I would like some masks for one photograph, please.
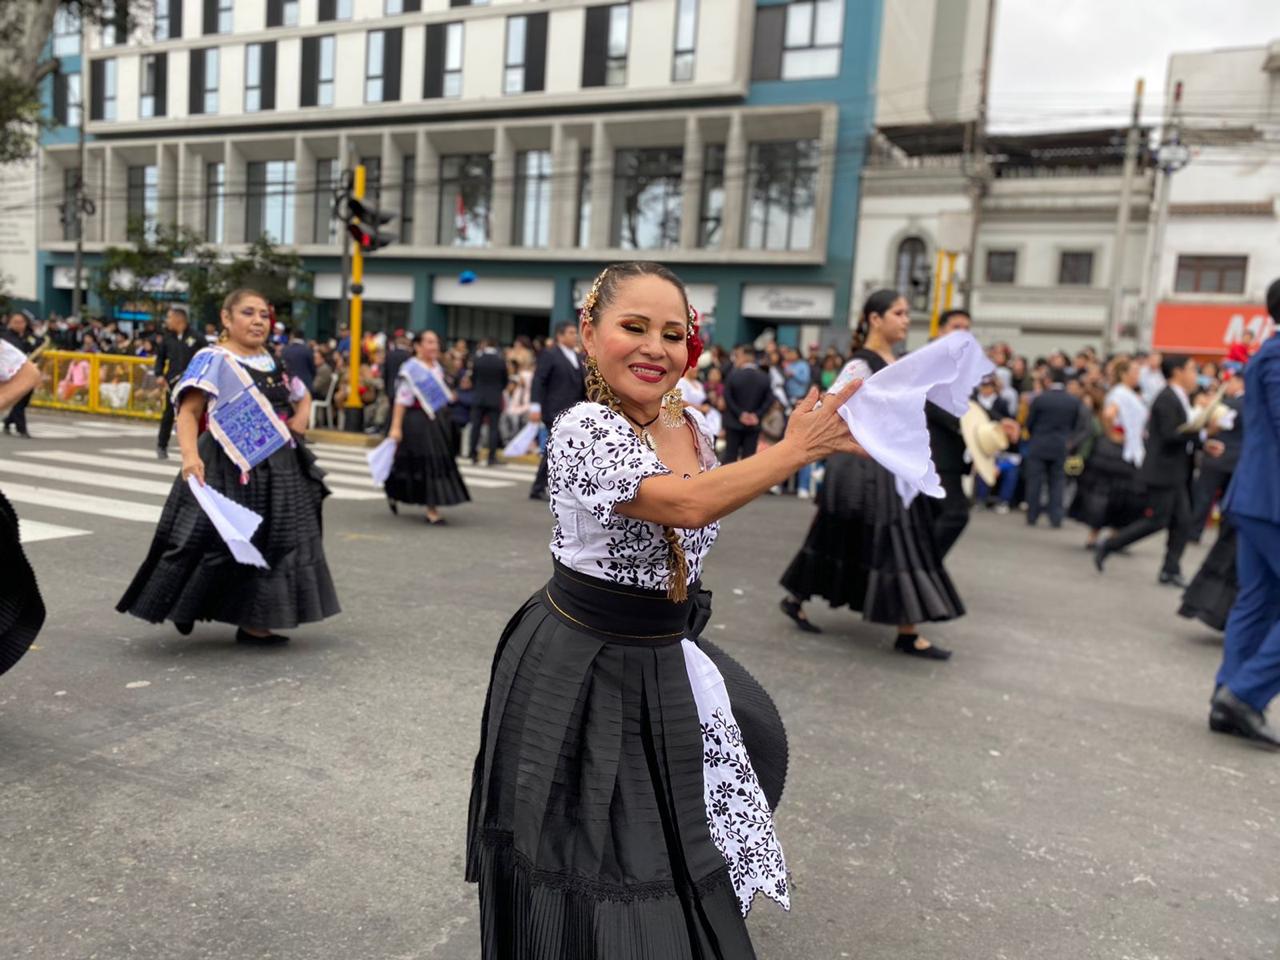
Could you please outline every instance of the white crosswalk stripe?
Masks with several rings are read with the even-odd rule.
[[[177,459],[158,461],[152,446],[65,449],[34,442],[17,441],[0,445],[0,488],[20,509],[22,541],[27,544],[86,536],[95,532],[87,518],[92,517],[155,525],[179,470]],[[385,496],[368,475],[367,448],[311,443],[335,501],[380,501]],[[458,466],[468,485],[476,490],[522,495],[536,470],[525,464],[507,464],[479,468],[460,458]],[[78,438],[106,439],[153,435],[151,428],[58,418],[55,429]]]

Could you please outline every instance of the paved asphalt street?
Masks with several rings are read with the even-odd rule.
[[[201,625],[190,638],[116,614],[113,607],[148,546],[164,473],[146,472],[147,431],[114,436],[44,414],[32,424],[43,440],[0,439],[0,490],[23,489],[15,507],[44,535],[27,546],[51,612],[37,648],[0,682],[0,955],[41,960],[463,960],[479,956],[474,889],[462,881],[465,807],[493,645],[509,615],[548,575],[549,512],[525,497],[525,477],[473,489],[474,503],[448,511],[445,529],[390,515],[378,498],[329,500],[325,541],[345,613],[295,632],[287,649],[239,649],[228,627]],[[790,733],[793,763],[777,826],[795,881],[791,914],[761,898],[749,919],[761,960],[1025,960],[1273,960],[1280,951],[1280,758],[1206,732],[1205,719],[1220,642],[1209,629],[1175,616],[1177,592],[1155,584],[1160,544],[1148,542],[1094,574],[1078,528],[1025,530],[1021,516],[977,515],[949,563],[969,614],[929,634],[958,652],[951,663],[934,665],[893,654],[886,629],[863,625],[846,611],[811,608],[826,634],[800,635],[778,611],[777,579],[810,522],[811,506],[790,498],[765,498],[727,521],[705,578],[716,600],[709,635],[748,666],[775,696]],[[109,498],[112,516],[63,510],[68,496]],[[1204,553],[1188,552],[1188,576]]]

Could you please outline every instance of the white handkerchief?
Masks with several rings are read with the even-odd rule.
[[[261,516],[226,497],[210,487],[201,484],[193,477],[188,477],[189,488],[238,563],[270,569],[264,557],[249,540],[263,520]]]
[[[540,424],[534,423],[527,423],[511,440],[503,450],[504,457],[509,459],[525,455],[530,452],[536,441]]]
[[[855,439],[875,461],[894,474],[896,488],[906,506],[920,493],[941,499],[945,494],[930,455],[930,444],[924,406],[929,400],[958,417],[965,413],[972,390],[995,368],[973,336],[968,332],[956,332],[934,341],[873,374],[839,411]]]
[[[388,438],[366,454],[374,486],[383,487],[391,471],[398,443],[394,439]]]

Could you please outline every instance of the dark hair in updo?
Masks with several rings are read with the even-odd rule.
[[[870,318],[872,314],[884,315],[902,295],[896,290],[888,288],[882,288],[869,295],[864,303],[851,343],[851,352],[855,352],[863,347],[870,331]]]

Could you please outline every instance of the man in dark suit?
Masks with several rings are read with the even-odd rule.
[[[308,393],[313,393],[316,370],[314,350],[305,340],[301,331],[296,328],[290,331],[288,341],[282,349],[281,358],[284,366],[290,375],[297,378],[306,386]]]
[[[1100,542],[1095,552],[1095,565],[1101,571],[1108,555],[1161,530],[1168,530],[1165,554],[1159,578],[1159,583],[1186,588],[1180,567],[1181,556],[1191,535],[1190,485],[1195,449],[1200,440],[1180,429],[1193,417],[1189,396],[1196,384],[1198,371],[1194,358],[1170,354],[1162,359],[1162,373],[1167,383],[1154,400],[1147,429],[1146,453],[1139,475],[1149,491],[1146,515]],[[1204,444],[1205,452],[1214,457],[1222,455],[1223,444],[1212,439]]]
[[[1221,403],[1227,410],[1232,411],[1232,422],[1229,428],[1221,430],[1215,437],[1223,443],[1224,451],[1220,457],[1203,459],[1191,492],[1192,516],[1190,526],[1192,542],[1200,543],[1214,499],[1225,493],[1239,460],[1243,438],[1244,383],[1242,374],[1229,377],[1225,382]]]
[[[172,403],[171,391],[181,378],[194,355],[206,346],[204,339],[191,331],[186,307],[175,305],[169,308],[166,315],[166,333],[156,352],[154,371],[158,383],[165,392],[165,404],[157,438],[157,458],[168,459],[167,449],[173,429],[175,412]]]
[[[1029,435],[1024,462],[1026,474],[1027,525],[1036,526],[1041,510],[1041,491],[1046,479],[1048,483],[1048,511],[1051,528],[1060,528],[1063,522],[1065,473],[1064,468],[1069,442],[1080,428],[1085,414],[1083,403],[1066,391],[1065,369],[1053,368],[1050,372],[1050,385],[1031,402],[1025,426]]]
[[[758,444],[761,420],[775,401],[771,390],[769,376],[756,365],[754,351],[749,345],[739,345],[734,352],[734,366],[725,383],[724,392],[725,408],[723,418],[726,440],[724,463],[732,463],[754,454]]]
[[[549,343],[538,356],[532,383],[529,421],[534,423],[543,422],[550,429],[559,414],[585,398],[584,363],[578,351],[578,329],[574,322],[562,322],[556,327],[554,343]],[[532,499],[547,500],[547,472],[546,455],[544,450],[530,493]]]
[[[480,343],[472,362],[471,373],[473,396],[470,414],[470,459],[473,464],[477,463],[480,444],[480,430],[483,422],[487,417],[489,445],[488,466],[497,465],[497,451],[499,443],[498,425],[501,416],[505,391],[509,378],[506,362],[497,350],[497,342],[491,338],[484,338]]]
[[[389,397],[394,397],[395,389],[399,371],[402,366],[412,355],[409,339],[402,330],[396,330],[393,340],[386,353],[382,367],[384,394]]]
[[[1280,749],[1280,734],[1266,722],[1265,709],[1280,690],[1280,481],[1280,338],[1273,335],[1258,351],[1245,367],[1244,435],[1240,460],[1222,507],[1238,531],[1237,576],[1240,589],[1226,626],[1223,659],[1217,678],[1209,721],[1212,731],[1244,736],[1270,749]],[[1272,318],[1280,322],[1280,279],[1270,285],[1265,299]]]

